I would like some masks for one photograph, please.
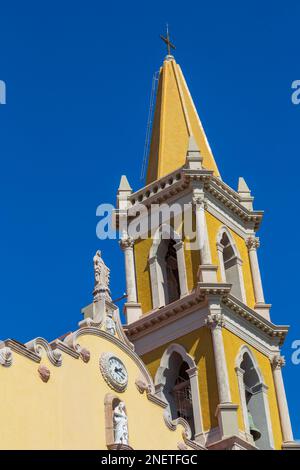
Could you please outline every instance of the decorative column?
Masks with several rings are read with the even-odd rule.
[[[223,243],[218,242],[217,245],[217,250],[219,262],[221,278],[222,282],[225,283],[226,281],[226,276],[225,272],[224,263],[223,253],[224,247],[222,244]]]
[[[257,249],[260,245],[258,237],[251,236],[246,240],[246,244],[248,249],[252,276],[255,298],[256,301],[255,310],[263,316],[268,320],[270,320],[269,310],[271,305],[265,304],[264,294],[263,292],[262,283],[259,266],[257,254]]]
[[[234,435],[238,435],[238,428],[237,413],[238,405],[233,404],[231,401],[231,397],[226,360],[223,340],[222,329],[224,325],[224,315],[219,311],[218,313],[209,313],[206,322],[207,326],[211,329],[216,371],[219,397],[219,404],[216,411],[216,416],[218,417],[219,425],[222,437],[226,437]]]
[[[199,391],[198,374],[198,370],[197,366],[186,370],[190,380],[192,398],[193,408],[193,414],[195,430],[195,440],[199,442],[204,445],[205,443],[205,436],[203,432],[203,425],[201,409],[200,395]]]
[[[199,268],[200,272],[200,281],[205,282],[212,283],[217,282],[216,271],[217,273],[217,266],[212,265],[212,262],[207,229],[206,219],[205,212],[206,204],[203,192],[194,190],[193,200],[193,204],[195,208],[196,222],[196,236],[199,252],[200,250],[200,257],[201,263]]]
[[[254,289],[255,295],[255,299],[257,304],[259,303],[264,304],[265,302],[263,291],[257,254],[257,249],[260,245],[259,238],[252,236],[247,239],[246,244],[248,249],[251,269]]]
[[[141,315],[141,309],[140,304],[137,303],[137,297],[136,280],[135,273],[134,252],[133,248],[134,244],[134,240],[128,236],[124,236],[120,241],[120,245],[124,253],[125,261],[126,288],[127,297],[127,301],[125,304],[125,312],[128,324],[138,319]]]
[[[188,294],[188,289],[186,273],[185,257],[184,252],[184,242],[180,240],[174,246],[174,247],[176,251],[179,280],[180,290],[180,297],[182,297]]]
[[[220,403],[231,403],[231,398],[228,378],[226,361],[223,340],[222,332],[222,328],[224,325],[224,318],[223,314],[219,313],[210,313],[207,318],[206,322],[207,326],[211,329],[213,345],[215,360],[217,379],[218,386],[219,398]]]
[[[128,236],[121,239],[120,242],[121,249],[123,250],[125,259],[125,268],[126,280],[127,298],[127,302],[137,302],[137,297],[135,277],[134,253],[134,250],[133,252],[134,240]]]
[[[149,266],[151,283],[152,301],[152,305],[153,309],[159,308],[165,305],[165,297],[163,288],[161,280],[161,271],[158,262],[156,253],[149,260]]]
[[[284,385],[283,381],[281,368],[285,365],[285,361],[284,357],[277,354],[271,361],[274,381],[280,418],[283,438],[284,443],[293,442],[293,436],[289,413],[285,391]]]

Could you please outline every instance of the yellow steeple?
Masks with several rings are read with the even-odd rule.
[[[149,157],[147,175],[147,184],[160,178],[184,165],[190,136],[193,135],[200,150],[203,160],[203,168],[213,170],[216,176],[220,176],[217,166],[196,109],[180,67],[172,56],[168,55],[164,61],[160,71],[156,102]]]

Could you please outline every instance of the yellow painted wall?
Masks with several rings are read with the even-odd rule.
[[[168,346],[174,342],[183,346],[188,353],[192,356],[198,368],[199,391],[201,399],[201,404],[203,419],[203,424],[205,431],[217,426],[218,424],[215,413],[218,402],[218,394],[213,349],[210,330],[206,328],[201,328],[185,336],[179,337],[176,341],[170,342],[144,355],[142,358],[151,373],[153,380],[160,363],[161,357]]]
[[[151,286],[150,273],[148,259],[153,240],[149,233],[149,238],[137,240],[134,245],[135,263],[137,288],[138,302],[141,303],[143,314],[148,313],[152,308],[152,301]],[[184,243],[184,249],[186,268],[187,281],[189,292],[197,285],[197,274],[200,262],[200,257],[199,250],[190,249],[190,242],[187,234],[184,234],[184,225],[181,215],[176,220],[172,217],[168,224],[179,234],[183,237]],[[195,217],[192,213],[193,223],[195,226]]]
[[[141,239],[136,241],[134,246],[135,262],[136,275],[137,291],[138,301],[141,305],[143,313],[146,313],[152,310],[152,297],[151,290],[150,273],[148,260],[149,258],[149,254],[153,241],[150,237],[147,239]]]
[[[253,354],[259,366],[265,383],[268,387],[268,396],[271,418],[275,448],[277,449],[281,449],[282,439],[281,428],[276,396],[273,379],[273,376],[270,362],[267,356],[264,355],[256,349],[248,344],[247,345]],[[223,338],[230,385],[231,395],[233,403],[239,404],[238,416],[240,429],[244,431],[244,427],[237,378],[235,370],[236,364],[236,359],[239,353],[240,348],[246,343],[235,335],[226,329],[223,329]]]
[[[39,364],[13,351],[13,364],[9,367],[0,366],[0,382],[1,386],[0,417],[1,426],[0,437],[0,449],[105,449],[104,396],[111,392],[125,402],[129,421],[129,444],[135,449],[176,449],[178,441],[182,441],[182,427],[178,426],[175,431],[168,430],[163,419],[163,408],[149,401],[145,393],[141,396],[135,385],[136,378],[141,376],[140,370],[131,357],[117,346],[106,339],[91,335],[87,335],[79,337],[79,343],[91,352],[91,359],[87,364],[64,353],[62,366],[58,367],[52,365],[44,355],[42,361],[51,371],[50,380],[45,384],[40,378],[38,372]],[[99,356],[104,351],[114,352],[124,362],[129,374],[129,383],[126,391],[118,394],[107,385],[100,372],[99,365]]]
[[[153,241],[151,237],[136,241],[134,248],[135,256],[136,275],[138,299],[142,306],[143,314],[152,310],[152,301],[150,275],[148,262],[149,254]],[[247,303],[250,308],[254,308],[255,304],[254,290],[253,286],[251,270],[248,251],[245,241],[242,237],[228,227],[228,229],[233,238],[243,263],[242,267]],[[188,288],[190,292],[197,285],[197,274],[200,261],[199,250],[191,250],[187,237],[184,241],[186,269]],[[206,211],[206,218],[212,261],[213,264],[218,266],[217,276],[218,282],[221,282],[219,262],[216,244],[217,237],[219,230],[224,224],[210,213]],[[181,233],[181,227],[175,226],[175,230]]]
[[[233,238],[243,263],[242,267],[247,303],[250,308],[254,308],[255,302],[254,292],[252,278],[250,263],[249,259],[248,250],[245,241],[242,237],[228,227],[228,229]],[[221,221],[206,211],[206,217],[209,240],[211,252],[212,259],[212,263],[219,266],[219,263],[216,244],[217,237],[220,227],[224,225]],[[218,281],[221,282],[220,271],[220,266],[217,273],[218,277]]]

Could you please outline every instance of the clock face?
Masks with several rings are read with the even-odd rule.
[[[103,376],[107,383],[113,388],[117,391],[123,391],[126,389],[128,381],[128,374],[125,366],[121,360],[112,353],[103,353],[100,358],[100,368]]]

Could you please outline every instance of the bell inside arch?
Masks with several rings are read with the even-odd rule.
[[[248,410],[248,419],[249,423],[250,433],[252,436],[254,441],[256,441],[261,437],[261,433],[259,429],[255,426],[253,419],[253,418],[250,412]]]

